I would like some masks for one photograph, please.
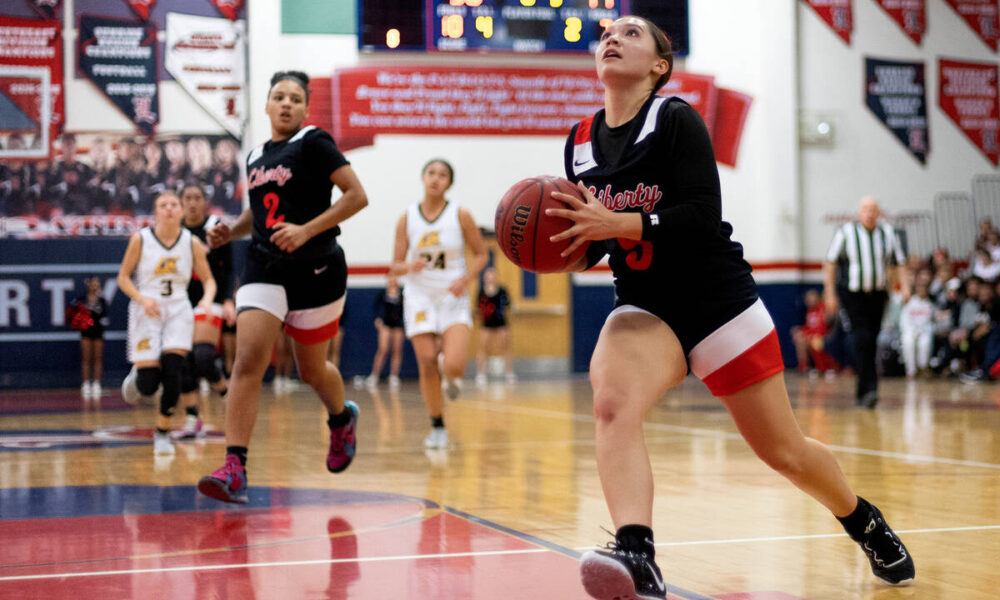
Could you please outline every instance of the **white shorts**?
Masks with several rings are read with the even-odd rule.
[[[403,293],[404,325],[406,336],[410,338],[422,334],[431,333],[440,335],[453,325],[464,324],[471,329],[472,323],[470,304],[470,298],[468,294],[457,297],[446,290],[439,293],[433,293],[411,286],[405,288]]]
[[[168,301],[159,301],[160,317],[148,317],[141,305],[133,301],[129,303],[128,314],[128,339],[127,352],[129,362],[133,363],[149,361],[158,361],[163,350],[168,349],[181,349],[190,351],[192,347],[194,316],[192,306],[186,297]]]
[[[283,322],[285,332],[298,342],[305,344],[316,344],[333,338],[337,333],[346,299],[346,292],[333,302],[321,306],[297,310],[290,310],[286,289],[280,285],[261,283],[251,283],[240,287],[236,295],[237,312],[249,309],[260,309],[273,315]]]

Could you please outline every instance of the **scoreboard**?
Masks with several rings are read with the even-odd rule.
[[[359,48],[363,51],[398,51],[402,50],[440,52],[588,53],[596,49],[603,29],[622,15],[635,14],[646,16],[665,29],[674,41],[679,37],[687,38],[687,0],[359,0]],[[648,4],[654,13],[667,14],[665,19],[657,19],[661,14],[644,14],[640,9]]]

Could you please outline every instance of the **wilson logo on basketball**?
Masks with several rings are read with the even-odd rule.
[[[266,184],[270,182],[275,182],[278,186],[282,186],[292,178],[293,174],[291,170],[281,165],[268,169],[262,167],[254,168],[248,175],[248,185],[250,189]]]
[[[178,258],[174,257],[168,257],[161,260],[156,267],[154,271],[154,275],[160,275],[175,274],[178,272],[177,265]]]
[[[519,245],[525,238],[524,233],[524,229],[529,221],[532,209],[529,206],[519,205],[515,209],[512,219],[514,223],[511,227],[510,232],[508,237],[510,241],[509,248],[511,257],[516,264],[520,264],[521,259],[519,251]]]

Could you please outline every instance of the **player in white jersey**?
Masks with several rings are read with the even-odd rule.
[[[434,159],[425,164],[422,174],[424,199],[409,207],[397,223],[392,274],[404,276],[404,326],[417,358],[421,392],[431,417],[432,429],[424,444],[429,448],[447,448],[448,442],[443,415],[440,355],[446,391],[451,400],[457,398],[468,358],[472,322],[468,289],[487,262],[487,250],[481,234],[470,213],[445,199],[445,193],[454,182],[453,167],[446,160]],[[465,263],[465,246],[471,251],[471,266]]]
[[[216,284],[207,261],[205,248],[189,231],[181,226],[181,205],[176,193],[167,191],[157,196],[154,207],[155,224],[131,235],[118,275],[118,287],[130,298],[127,352],[133,367],[121,388],[125,402],[136,404],[140,395],[151,396],[162,386],[154,440],[155,454],[173,454],[174,450],[168,434],[171,418],[178,401],[185,357],[192,347],[194,316],[186,288],[194,272],[202,282],[206,292],[199,305],[209,311],[216,289]]]

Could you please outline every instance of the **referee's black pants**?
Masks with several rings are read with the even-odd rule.
[[[854,292],[843,290],[839,294],[841,303],[847,313],[854,345],[857,376],[856,398],[860,400],[870,393],[877,393],[876,347],[876,343],[888,297],[886,291]]]

